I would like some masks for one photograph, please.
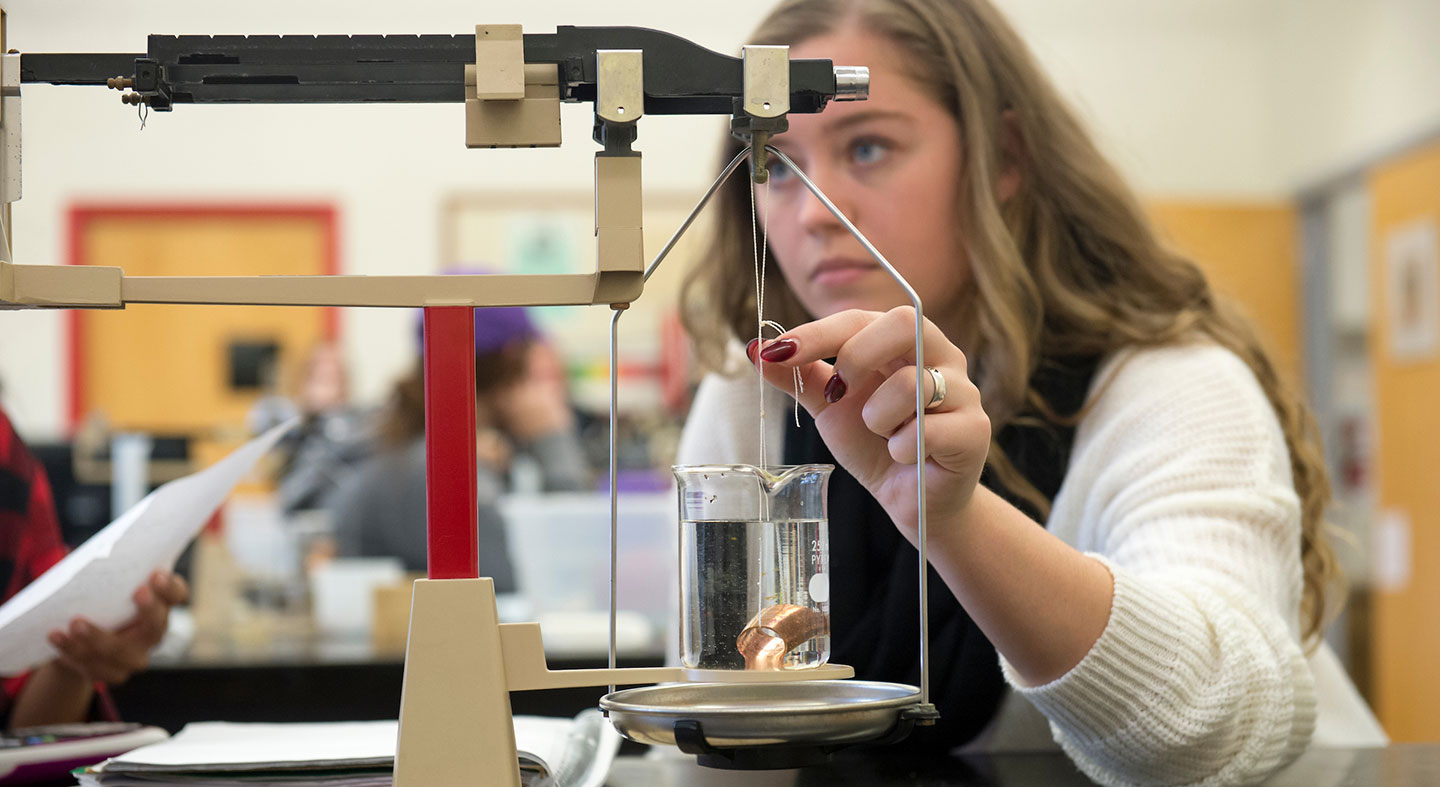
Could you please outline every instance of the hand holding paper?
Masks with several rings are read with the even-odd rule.
[[[73,618],[66,629],[50,631],[48,639],[58,652],[59,662],[86,682],[120,683],[147,666],[150,651],[159,644],[165,633],[170,609],[188,601],[190,588],[183,578],[176,574],[157,570],[131,596],[135,603],[136,613],[129,621],[113,631],[98,628],[82,617]]]
[[[298,420],[293,420],[272,429],[205,470],[161,486],[0,607],[0,675],[16,674],[59,655],[48,634],[57,629],[65,629],[77,615],[104,630],[113,630],[137,617],[137,603],[129,592],[144,585],[154,570],[170,571],[185,548],[234,487]]]

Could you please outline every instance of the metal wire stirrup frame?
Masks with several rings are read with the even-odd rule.
[[[934,709],[929,700],[927,526],[925,483],[926,458],[924,421],[925,417],[923,307],[918,294],[891,263],[883,255],[788,156],[767,144],[764,149],[791,170],[811,194],[816,197],[902,289],[910,301],[915,313],[916,424],[919,589],[920,719],[935,717]],[[625,312],[619,308],[612,313],[610,337],[610,504],[611,512],[610,621],[609,667],[616,668],[616,593],[618,522],[618,470],[616,429],[617,417],[618,365],[617,344],[619,319]],[[753,147],[745,147],[729,162],[644,272],[644,280],[648,280],[717,191],[728,181],[740,164],[752,155]]]

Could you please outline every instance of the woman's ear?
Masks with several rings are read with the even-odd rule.
[[[1005,204],[1017,193],[1022,182],[1026,159],[1025,141],[1021,129],[1017,112],[1011,108],[1001,112],[1000,135],[1000,147],[1001,151],[1000,172],[996,182],[996,196],[999,203]]]

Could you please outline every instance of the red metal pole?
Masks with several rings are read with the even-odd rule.
[[[428,572],[429,579],[478,578],[478,550],[475,365],[474,348],[474,309],[467,306],[425,307],[424,312],[424,346]]]

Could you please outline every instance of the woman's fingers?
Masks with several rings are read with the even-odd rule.
[[[138,648],[119,633],[105,631],[80,618],[76,618],[65,631],[51,632],[50,641],[68,666],[92,679],[108,683],[120,683],[148,665],[148,648]]]
[[[941,467],[954,472],[964,472],[966,468],[973,468],[978,479],[978,473],[988,455],[990,439],[990,423],[988,417],[979,406],[941,413],[928,413],[925,419],[927,459]],[[892,459],[901,464],[916,464],[916,421],[912,418],[889,435],[887,442],[888,451]]]
[[[914,419],[916,412],[916,384],[915,367],[909,366],[896,371],[878,387],[865,403],[862,410],[862,420],[871,431],[887,438],[904,424]],[[954,376],[953,372],[946,376],[947,384],[946,401],[940,406],[947,410],[956,409],[960,397],[950,391],[949,382]],[[924,390],[927,401],[933,393],[933,382],[926,373],[923,377]],[[931,416],[938,414],[939,410],[931,410],[926,413]]]
[[[825,401],[832,403],[842,398],[869,374],[875,372],[885,377],[903,366],[915,363],[915,313],[913,307],[897,307],[885,313],[854,310],[843,311],[798,327],[759,347],[758,355],[768,363],[796,367],[827,358],[836,358],[833,369],[825,367],[831,375],[821,384],[829,388]],[[927,319],[923,324],[927,366],[947,365],[964,377],[966,365],[964,355]]]
[[[57,659],[71,670],[82,675],[89,680],[98,680],[99,678],[93,674],[86,662],[86,656],[78,644],[74,642],[66,630],[57,629],[48,634],[47,639],[57,652]]]
[[[855,335],[881,317],[883,313],[858,310],[846,310],[799,326],[784,333],[781,337],[763,342],[760,351],[761,358],[766,362],[793,366],[835,357],[840,354],[841,348]]]
[[[162,639],[167,625],[170,607],[188,600],[189,587],[183,578],[166,571],[156,571],[131,595],[136,607],[135,616],[114,631],[107,631],[82,618],[75,618],[66,629],[51,632],[48,638],[68,667],[92,679],[110,683],[122,682],[148,665],[149,652]]]
[[[842,345],[836,357],[835,371],[843,379],[861,375],[873,370],[887,376],[905,366],[913,366],[915,362],[915,313],[912,307],[904,306],[877,315],[863,328]],[[934,324],[927,320],[921,325],[925,346],[925,364],[932,367],[944,365],[956,368],[963,377],[966,369],[965,357]]]
[[[169,604],[164,601],[153,588],[153,577],[152,582],[137,589],[132,595],[136,608],[136,615],[117,630],[116,635],[121,641],[115,645],[132,645],[146,650],[158,643],[163,636],[168,621]]]
[[[864,405],[861,415],[866,427],[877,435],[887,438],[891,455],[897,461],[908,464],[915,463],[916,367],[908,366],[896,371],[869,396]],[[988,422],[980,406],[978,390],[968,379],[955,370],[937,366],[937,371],[946,379],[946,396],[941,403],[926,411],[927,454],[934,457],[971,449],[956,449],[955,441],[968,445],[974,442],[967,430],[976,426],[967,416],[977,414]],[[929,374],[923,374],[920,378],[927,401],[934,394],[934,382]]]
[[[824,395],[824,389],[827,382],[833,375],[830,364],[819,360],[795,365],[761,360],[757,362],[759,343],[753,339],[746,350],[751,362],[757,366],[767,383],[797,398],[801,405],[813,416],[818,415],[827,405]],[[800,384],[796,386],[795,370],[800,371]],[[773,342],[764,347],[774,347]]]
[[[169,606],[174,606],[182,604],[188,601],[190,591],[187,583],[184,578],[172,572],[158,570],[153,572],[149,580],[149,585],[159,599]]]

